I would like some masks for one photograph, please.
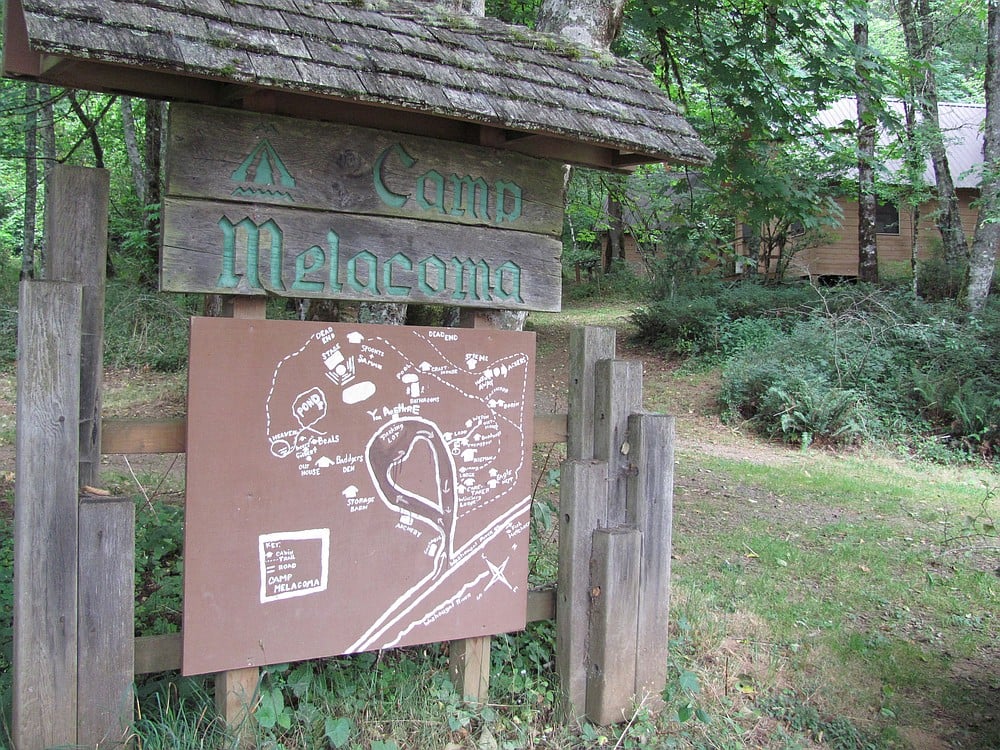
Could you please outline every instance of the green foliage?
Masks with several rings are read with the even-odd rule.
[[[154,635],[175,632],[180,630],[183,596],[182,561],[184,509],[180,504],[156,500],[151,504],[141,503],[137,505],[136,550],[135,568],[136,586],[135,624],[136,635]]]
[[[636,310],[632,318],[637,327],[636,339],[642,343],[679,354],[731,354],[749,346],[756,346],[779,335],[805,314],[808,304],[815,304],[816,293],[809,286],[795,285],[769,287],[754,283],[723,283],[712,277],[703,277],[686,282],[673,291],[663,282],[650,294],[653,300],[648,306]]]
[[[136,687],[137,715],[131,729],[131,735],[142,750],[176,750],[180,748],[226,748],[227,733],[225,726],[215,715],[214,698],[205,682],[205,678],[182,678],[169,674],[162,677],[139,681]]]
[[[113,368],[147,368],[169,372],[183,369],[187,363],[189,338],[189,317],[199,313],[200,298],[193,295],[168,295],[148,292],[133,280],[117,279],[108,282],[106,300],[105,331],[105,364]]]
[[[977,319],[969,318],[951,303],[922,303],[900,294],[855,287],[827,292],[809,319],[798,319],[785,337],[773,339],[758,348],[744,348],[724,364],[720,400],[729,419],[744,420],[763,434],[792,441],[852,442],[856,439],[910,441],[922,433],[942,434],[953,449],[993,456],[1000,441],[1000,353],[997,348],[1000,320],[995,304]]]
[[[801,698],[790,692],[785,692],[762,702],[762,712],[780,720],[793,730],[807,734],[814,741],[829,747],[833,750],[878,750],[886,745],[860,729],[851,721],[844,717],[824,718],[818,709],[809,703],[807,699]]]

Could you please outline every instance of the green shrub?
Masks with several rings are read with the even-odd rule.
[[[161,371],[175,371],[183,369],[187,364],[189,340],[189,317],[200,313],[201,297],[192,295],[171,295],[149,292],[136,283],[113,281],[107,285],[105,324],[105,365],[114,368],[146,367]]]
[[[925,303],[903,293],[893,294],[858,286],[826,292],[812,319],[796,321],[787,336],[771,337],[746,322],[737,330],[747,338],[760,335],[756,346],[737,347],[724,366],[721,399],[727,418],[745,421],[762,434],[794,441],[821,440],[846,443],[859,438],[918,442],[920,434],[935,434],[961,451],[994,455],[1000,446],[1000,320],[995,301],[979,318],[971,319],[952,303]]]
[[[731,354],[748,345],[757,346],[786,330],[797,320],[802,319],[819,299],[813,288],[802,285],[768,286],[752,282],[726,283],[714,277],[701,277],[686,282],[674,290],[662,285],[653,289],[653,294],[660,294],[648,306],[639,309],[631,316],[637,327],[636,338],[641,342],[670,352],[682,354]],[[736,322],[749,319],[768,321],[743,324]]]

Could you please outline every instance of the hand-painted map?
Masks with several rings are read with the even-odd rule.
[[[497,331],[199,318],[192,322],[189,392],[183,670],[191,674],[497,633],[525,627],[534,376],[534,334]]]

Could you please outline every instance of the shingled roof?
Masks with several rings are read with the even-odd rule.
[[[447,12],[429,2],[342,3],[301,0],[8,0],[4,69],[7,75],[74,87],[247,108],[354,123],[473,142],[594,166],[613,167],[656,161],[695,165],[705,163],[712,156],[645,69],[632,62],[593,52],[565,40],[496,21]]]

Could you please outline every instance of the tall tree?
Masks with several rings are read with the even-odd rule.
[[[145,167],[138,144],[136,123],[131,96],[121,96],[119,100],[121,112],[124,140],[134,187],[140,206],[145,206],[146,187],[148,182],[145,172]]]
[[[975,234],[962,293],[962,299],[967,309],[974,313],[982,310],[989,294],[1000,244],[1000,0],[989,0],[987,27],[987,61],[985,78],[984,165],[981,186],[981,195]]]
[[[869,48],[869,28],[867,2],[862,0],[857,10],[858,16],[854,24],[857,125],[858,167],[858,277],[861,282],[875,283],[878,279],[878,265],[876,223],[876,201],[874,167],[876,132],[876,123],[872,106],[871,69],[871,52]]]
[[[968,247],[959,211],[959,206],[940,123],[938,103],[938,94],[934,64],[935,56],[936,30],[929,0],[918,0],[916,12],[912,0],[898,0],[898,11],[908,53],[913,61],[917,63],[916,74],[920,79],[917,89],[917,104],[921,113],[934,171],[939,207],[937,215],[937,224],[941,234],[945,261],[951,269],[957,268],[968,258]]]
[[[162,190],[162,154],[164,145],[164,131],[163,127],[165,103],[157,100],[146,100],[145,123],[144,158],[146,169],[144,220],[147,256],[140,279],[143,284],[151,288],[155,287],[157,281],[159,256],[158,245],[161,194]]]
[[[24,99],[25,123],[24,129],[25,167],[25,199],[21,279],[30,279],[35,277],[35,230],[37,221],[37,198],[38,184],[37,161],[37,140],[38,88],[36,84],[30,83],[25,86]]]
[[[609,50],[621,30],[625,0],[543,0],[538,14],[536,28],[541,31],[557,34],[591,48],[601,50]]]

